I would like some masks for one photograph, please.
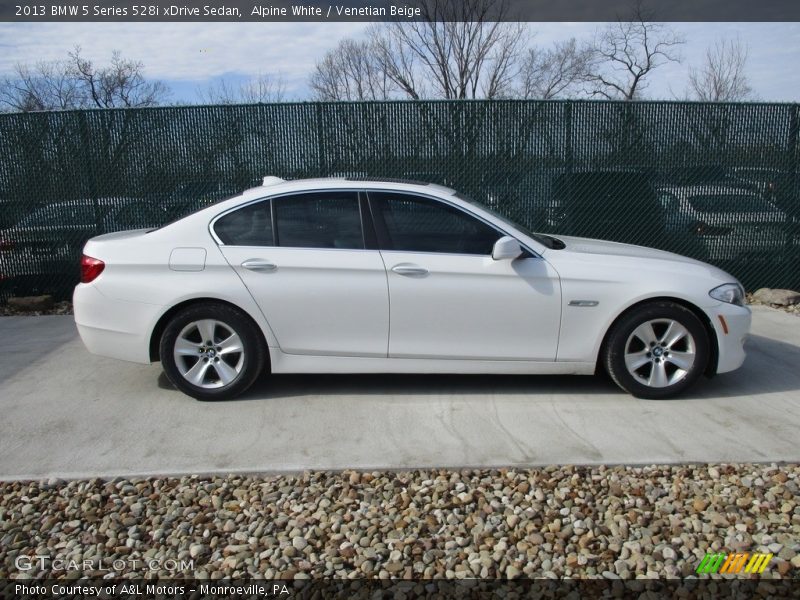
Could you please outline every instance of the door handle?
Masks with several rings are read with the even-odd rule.
[[[249,270],[257,272],[270,272],[274,271],[278,268],[274,263],[267,261],[256,259],[249,259],[240,264],[242,267]]]
[[[424,268],[414,265],[404,264],[400,264],[395,266],[391,269],[395,273],[406,276],[423,276],[428,274],[428,270]]]

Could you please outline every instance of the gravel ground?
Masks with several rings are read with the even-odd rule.
[[[21,576],[14,563],[17,556],[49,556],[51,560],[89,562],[84,575],[220,577],[258,574],[265,577],[410,577],[483,578],[533,576],[656,577],[691,575],[707,551],[773,552],[776,556],[761,578],[796,577],[800,574],[800,465],[729,464],[633,467],[552,467],[524,470],[442,470],[399,472],[312,472],[301,475],[156,478],[121,480],[0,482],[0,578]],[[28,577],[65,577],[78,575],[46,561],[34,562]],[[194,561],[194,569],[177,570],[169,561]]]
[[[791,305],[783,305],[764,303],[754,299],[752,293],[748,293],[746,296],[746,301],[748,305],[757,305],[764,306],[783,311],[796,316],[800,316],[800,303]]]
[[[72,314],[72,303],[68,301],[61,301],[54,304],[52,308],[46,310],[28,311],[20,311],[6,304],[0,305],[0,316],[29,316],[52,315],[65,315]]]

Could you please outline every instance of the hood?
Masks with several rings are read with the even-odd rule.
[[[547,250],[545,259],[554,263],[557,269],[572,265],[576,267],[580,266],[582,274],[587,267],[600,279],[637,278],[642,276],[642,268],[650,274],[661,273],[661,277],[676,274],[686,275],[692,273],[697,277],[708,278],[725,282],[736,282],[736,278],[717,267],[695,259],[669,252],[646,247],[601,240],[566,236],[557,236],[566,246],[561,250]],[[648,261],[642,264],[641,259]]]
[[[647,247],[602,240],[584,238],[568,236],[558,236],[566,245],[565,249],[560,251],[580,254],[622,256],[627,257],[657,259],[695,264],[705,264],[700,261],[670,252]]]

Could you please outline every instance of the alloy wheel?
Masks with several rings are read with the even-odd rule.
[[[174,359],[180,373],[192,385],[206,389],[226,387],[236,380],[243,368],[245,356],[243,343],[239,335],[228,325],[221,321],[210,318],[191,322],[182,329],[175,341],[173,353]]]
[[[696,346],[694,338],[687,328],[676,320],[664,318],[649,320],[637,326],[629,336],[625,345],[624,360],[628,372],[639,382],[652,388],[664,388],[675,384],[683,380],[691,370],[696,358]]]

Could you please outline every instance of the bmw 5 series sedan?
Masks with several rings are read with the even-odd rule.
[[[446,187],[406,181],[329,179],[286,181],[267,176],[263,185],[201,210],[159,229],[118,232],[93,238],[85,244],[80,283],[74,291],[74,317],[85,346],[95,354],[142,363],[159,361],[174,386],[197,399],[228,399],[245,392],[262,373],[436,373],[593,374],[603,368],[623,390],[642,398],[668,398],[680,393],[702,376],[732,371],[742,364],[751,317],[741,285],[730,275],[708,264],[654,249],[604,241],[532,233]]]

